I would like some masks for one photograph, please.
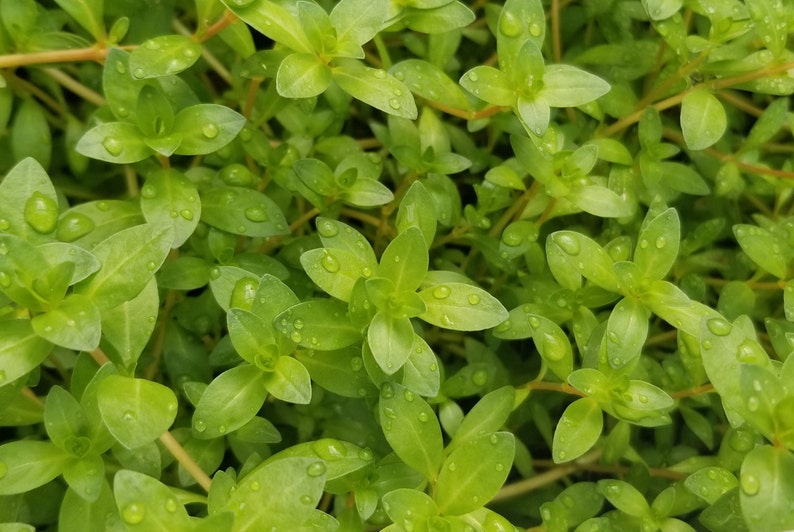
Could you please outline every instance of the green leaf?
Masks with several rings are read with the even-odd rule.
[[[737,224],[733,226],[734,236],[744,252],[759,266],[773,275],[781,279],[786,278],[789,264],[794,255],[791,248],[775,234],[765,228],[746,224]]]
[[[50,353],[53,347],[51,343],[37,335],[31,325],[30,320],[22,319],[4,321],[0,333],[0,387],[10,384],[37,368]]]
[[[462,444],[449,454],[440,471],[435,491],[435,499],[442,514],[449,515],[460,515],[479,508],[488,502],[503,485],[511,468],[515,450],[514,435],[508,432],[494,432],[489,434],[483,434]]]
[[[436,231],[437,221],[433,199],[423,184],[419,181],[415,181],[408,189],[400,202],[397,214],[396,226],[399,233],[403,233],[408,228],[414,226],[420,229],[424,238],[425,243],[429,246],[433,241]]]
[[[526,130],[538,136],[543,135],[549,125],[550,119],[550,105],[545,99],[539,96],[528,97],[520,95],[517,100],[515,106],[515,111],[519,119]]]
[[[790,503],[794,498],[794,456],[787,450],[766,445],[758,447],[749,452],[742,463],[740,480],[741,496],[741,506],[745,521],[751,531],[787,530],[794,527],[794,515],[790,510]]]
[[[425,9],[409,8],[405,10],[401,22],[414,31],[430,34],[441,34],[466,27],[472,23],[476,18],[475,14],[464,4],[457,0],[453,0],[442,5]]]
[[[785,126],[789,103],[788,98],[777,98],[765,107],[763,112],[752,127],[747,135],[745,146],[750,149],[759,147],[767,142],[772,138]]]
[[[642,0],[643,6],[652,20],[664,20],[671,17],[680,10],[683,4],[683,0]]]
[[[509,386],[504,386],[486,394],[476,403],[463,419],[455,432],[452,440],[447,447],[447,452],[451,452],[464,443],[472,441],[483,434],[498,431],[504,426],[514,406],[515,396],[515,390]]]
[[[609,92],[611,87],[608,83],[599,77],[569,65],[556,64],[554,65],[547,65],[543,77],[543,87],[539,94],[551,107],[576,107],[595,100]]]
[[[686,94],[681,103],[680,124],[687,147],[692,150],[702,150],[716,143],[722,136],[727,128],[727,116],[724,108],[718,99],[706,89],[696,89]]]
[[[573,370],[573,353],[570,341],[562,329],[555,323],[546,317],[538,315],[530,315],[528,319],[532,332],[532,338],[539,353],[554,374],[563,381]]]
[[[620,195],[606,187],[598,186],[583,186],[575,189],[565,196],[565,199],[569,201],[584,211],[593,215],[606,218],[618,218],[631,216],[635,210],[635,206]]]
[[[511,82],[510,78],[502,71],[490,66],[478,66],[471,69],[462,76],[459,82],[462,87],[482,100],[494,105],[503,106],[511,106],[515,103],[516,97],[516,89]]]
[[[303,524],[312,518],[316,507],[322,495],[326,479],[326,463],[315,458],[292,457],[263,463],[244,477],[224,505],[224,509],[232,511],[235,515],[234,530],[255,532],[264,529],[304,529]],[[291,479],[286,483],[282,483],[282,479]],[[279,486],[279,489],[269,489],[273,486]]]
[[[287,56],[280,64],[277,75],[277,89],[279,94],[286,98],[307,98],[319,95],[327,89],[332,79],[330,67],[314,53],[295,53]]]
[[[153,277],[140,293],[131,299],[111,308],[102,310],[102,322],[103,348],[112,360],[123,367],[129,368],[134,366],[147,344],[155,328],[159,305],[158,285]],[[109,343],[112,349],[108,349],[104,342]]]
[[[378,270],[378,276],[386,278],[393,282],[397,291],[406,290],[416,290],[427,272],[429,259],[427,246],[422,233],[418,228],[409,227],[392,240],[383,252]]]
[[[148,380],[111,375],[102,381],[97,392],[98,405],[103,421],[114,438],[126,448],[132,449],[151,442],[168,430],[175,420],[177,412],[177,399],[172,389]]]
[[[384,205],[395,199],[390,189],[380,182],[374,179],[359,177],[354,183],[348,186],[340,193],[340,197],[348,204],[361,207],[372,207]]]
[[[227,326],[232,344],[239,355],[246,361],[264,371],[273,371],[279,361],[279,350],[273,332],[271,324],[265,321],[257,315],[253,313],[240,308],[230,308],[227,313]]]
[[[102,241],[122,230],[145,222],[137,202],[114,200],[102,200],[82,203],[71,208],[64,212],[59,221],[57,232],[58,239],[88,249],[92,248]]]
[[[273,370],[264,375],[264,386],[272,396],[283,401],[299,404],[307,404],[311,401],[312,391],[310,374],[304,365],[296,359],[289,356],[281,356]]]
[[[195,436],[200,439],[208,439],[220,437],[236,430],[248,423],[256,414],[262,406],[267,395],[267,390],[264,385],[264,373],[255,366],[244,364],[228,370],[215,377],[201,396],[194,413],[192,423]]]
[[[81,137],[75,148],[82,155],[107,162],[119,164],[127,164],[141,161],[153,155],[153,150],[147,145],[139,128],[133,124],[126,122],[107,122],[92,128]]]
[[[383,311],[379,311],[374,316],[367,331],[367,340],[375,360],[383,371],[389,376],[400,369],[404,365],[411,353],[411,349],[414,343],[414,331],[409,318],[393,317]]]
[[[315,284],[330,295],[342,301],[350,301],[354,285],[359,278],[372,276],[373,269],[368,262],[363,262],[360,256],[344,249],[337,249],[317,248],[305,252],[300,256],[300,261],[305,271]]]
[[[93,502],[86,500],[73,489],[67,489],[62,500],[58,517],[59,529],[66,531],[92,530],[105,528],[108,515],[117,516],[117,511],[109,485],[104,481],[98,494],[97,500]]]
[[[83,28],[87,30],[96,41],[100,42],[104,40],[105,36],[105,26],[103,18],[103,0],[55,0],[58,5],[80,24]]]
[[[93,351],[99,344],[101,333],[101,321],[100,312],[96,305],[88,297],[78,294],[70,294],[55,307],[45,313],[35,316],[31,321],[32,326],[38,335],[56,345],[80,351]]]
[[[684,484],[691,492],[705,500],[708,504],[712,505],[716,503],[719,498],[739,485],[738,480],[731,471],[721,467],[706,467],[691,474],[685,479]]]
[[[620,300],[615,306],[609,317],[607,325],[606,342],[607,359],[611,368],[617,369],[626,368],[628,373],[636,366],[647,337],[650,313],[646,307],[634,298],[627,297]]]
[[[754,364],[739,364],[739,381],[742,399],[749,414],[747,418],[748,422],[755,427],[770,441],[775,441],[776,426],[775,411],[777,404],[785,397],[785,392],[779,378],[768,369]]]
[[[778,57],[786,50],[787,44],[787,37],[790,21],[787,17],[782,3],[771,0],[747,0],[745,3],[749,11],[757,36],[762,39],[765,46]]]
[[[123,469],[115,474],[113,481],[113,493],[123,522],[130,528],[137,528],[155,530],[183,530],[189,527],[190,523],[187,511],[177,498],[176,493],[156,479],[148,475],[134,471]]]
[[[381,388],[379,405],[380,421],[385,436],[391,447],[401,460],[427,478],[435,479],[443,458],[443,444],[440,426],[433,409],[421,398],[397,383],[384,383]]]
[[[634,261],[646,279],[653,280],[663,278],[673,266],[677,257],[680,239],[680,223],[677,211],[673,208],[669,208],[651,219],[646,219],[640,232],[638,242],[634,252]]]
[[[344,250],[354,254],[365,267],[369,268],[370,274],[376,270],[377,266],[377,259],[370,243],[362,234],[350,226],[342,222],[322,217],[317,217],[317,232],[324,247],[334,249]],[[361,273],[367,278],[366,272]]]
[[[201,205],[196,187],[182,173],[172,169],[153,172],[146,181],[141,191],[141,209],[147,222],[154,224],[171,224],[174,228],[174,237],[173,248],[179,247],[188,239],[195,229],[201,216]]]
[[[314,441],[304,442],[293,445],[268,458],[267,462],[281,461],[285,458],[304,457],[324,460],[325,465],[325,477],[327,481],[338,479],[372,464],[373,456],[370,451],[348,442],[331,438],[324,438]]]
[[[360,340],[361,332],[348,320],[347,307],[343,302],[327,299],[319,299],[300,303],[279,314],[274,320],[274,324],[278,330],[297,344],[307,348],[323,350],[332,350],[346,347]]]
[[[507,319],[508,313],[500,301],[484,290],[478,287],[458,282],[452,282],[429,287],[418,293],[427,306],[427,311],[418,317],[431,324],[448,329],[462,331],[475,331],[494,327]]]
[[[106,482],[105,475],[106,473],[104,460],[99,454],[93,453],[78,458],[74,458],[67,463],[63,471],[63,475],[70,488],[79,494],[85,499],[91,501],[96,501],[100,495],[102,486]]]
[[[257,191],[241,187],[219,186],[205,191],[201,194],[201,218],[203,222],[228,232],[251,237],[266,237],[288,234],[288,225],[283,213],[276,203],[267,196]]]
[[[37,161],[45,168],[49,168],[52,155],[52,136],[47,118],[41,105],[33,97],[25,97],[15,114],[10,130],[10,147],[14,160],[19,161],[31,157]]]
[[[102,310],[112,308],[133,298],[140,293],[164,261],[171,248],[173,240],[173,227],[168,225],[144,224],[119,231],[97,245],[92,251],[102,264],[101,270],[87,279],[75,285],[75,291],[88,297]]]
[[[77,246],[63,242],[52,242],[40,245],[39,244],[38,249],[42,254],[47,262],[54,266],[64,263],[69,263],[74,266],[71,277],[68,282],[69,285],[79,282],[100,269],[101,264],[93,254]]]
[[[697,337],[700,330],[701,320],[705,318],[720,317],[718,312],[703,304],[692,300],[677,286],[667,281],[658,280],[652,282],[640,295],[640,301],[653,313],[680,330]]]
[[[315,52],[299,21],[281,2],[266,0],[241,1],[237,0],[222,0],[224,5],[247,24],[276,42],[282,44],[291,49],[300,52],[311,53]]]
[[[58,215],[58,200],[55,189],[42,165],[33,158],[25,158],[8,171],[0,185],[0,227],[4,227],[3,231],[23,238],[31,243],[48,240],[48,236],[55,228]],[[54,214],[55,220],[51,219]]]
[[[563,413],[555,429],[553,443],[552,453],[555,463],[564,463],[575,459],[583,455],[598,441],[603,429],[603,414],[597,402],[593,398],[586,397],[577,400],[570,404]]]
[[[650,514],[650,508],[644,496],[633,485],[621,480],[608,479],[598,481],[598,489],[611,504],[621,511],[628,515],[636,517],[643,517]]]
[[[148,40],[131,52],[129,56],[129,66],[132,76],[137,79],[153,78],[177,74],[191,67],[199,59],[201,52],[201,45],[189,37],[182,35],[162,35]]]
[[[378,391],[365,371],[360,348],[352,347],[331,351],[297,350],[294,357],[307,368],[313,381],[325,389],[342,396],[351,398],[370,397],[377,395]],[[414,389],[414,393],[420,393]]]
[[[451,79],[445,72],[431,63],[418,59],[407,59],[394,65],[390,71],[399,80],[404,82],[414,94],[431,101],[442,101],[446,104],[458,109],[469,110],[471,105],[466,95],[458,84]]]
[[[85,437],[88,429],[85,418],[85,412],[75,398],[67,391],[57,385],[52,387],[48,393],[44,411],[44,420],[47,433],[51,441],[59,448],[77,455],[77,451],[84,453],[88,450],[88,446],[78,449],[78,438]]]
[[[438,515],[439,511],[435,501],[429,496],[421,491],[404,488],[399,488],[383,495],[382,500],[384,508],[393,522],[401,524],[405,528],[412,528],[417,525],[421,526],[429,521],[429,519]]]
[[[175,115],[172,135],[181,135],[181,142],[174,152],[178,155],[200,155],[212,153],[222,148],[231,142],[242,129],[245,124],[245,117],[225,106],[213,104],[198,104],[184,108]]]
[[[538,49],[542,49],[545,36],[545,14],[540,0],[507,0],[501,10],[497,24],[497,52],[500,70],[504,72],[512,72],[516,67],[516,63],[520,50],[526,41],[530,40]]]
[[[549,235],[546,245],[548,254],[552,245],[563,261],[574,266],[585,278],[604,289],[613,292],[619,292],[617,276],[613,268],[613,261],[608,254],[598,243],[586,236],[574,231],[558,231]]]
[[[356,60],[339,60],[332,69],[333,80],[346,92],[352,96],[375,108],[395,116],[407,118],[412,120],[417,118],[417,108],[409,89],[401,82],[391,75],[380,69],[373,69]]]
[[[402,382],[403,386],[417,394],[428,397],[434,397],[438,395],[440,384],[440,373],[438,365],[438,361],[430,346],[420,336],[415,334],[413,346],[410,351],[410,355],[403,365],[403,378]]]
[[[25,493],[45,484],[61,474],[70,456],[49,442],[24,440],[18,440],[0,445],[0,462],[4,474],[0,478],[0,495],[10,495],[20,493]]]
[[[358,45],[363,45],[374,37],[381,28],[388,14],[388,2],[384,0],[340,0],[333,8],[330,14],[330,20],[336,30],[336,34],[339,41],[349,40]]]

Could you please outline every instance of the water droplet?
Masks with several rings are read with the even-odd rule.
[[[134,412],[130,411],[125,411],[122,416],[122,419],[127,422],[132,422],[136,421],[137,417]]]
[[[384,70],[380,69],[375,69],[373,72],[373,76],[378,79],[385,79],[387,74]]]
[[[116,69],[116,71],[120,74],[124,74],[127,72],[127,68],[125,64],[121,61],[116,61],[115,65]]]
[[[521,34],[523,26],[520,20],[510,11],[503,11],[499,20],[499,29],[506,37],[515,37]]]
[[[367,278],[371,277],[372,273],[372,270],[368,267],[363,267],[361,271],[362,276],[366,278]]]
[[[381,397],[385,399],[390,399],[394,397],[394,390],[393,386],[389,383],[386,383],[382,385],[381,392]]]
[[[713,347],[713,343],[711,340],[707,339],[706,339],[702,341],[702,346],[705,350],[709,350]]]
[[[57,225],[58,213],[58,207],[54,200],[38,192],[34,192],[25,204],[24,211],[24,217],[26,222],[36,231],[43,234],[49,233],[53,231]]]
[[[434,298],[439,299],[444,299],[450,296],[451,292],[450,288],[445,285],[440,285],[433,289],[432,294]]]
[[[447,467],[448,470],[452,472],[456,471],[457,467],[456,463],[452,462],[450,462]]]
[[[317,477],[323,475],[326,471],[326,467],[325,463],[321,461],[317,461],[309,465],[306,470],[308,475],[312,477]]]
[[[396,79],[400,81],[404,81],[405,80],[405,76],[404,72],[400,71],[397,71],[393,74]]]
[[[529,316],[528,321],[529,325],[534,329],[538,328],[539,327],[541,323],[539,318],[535,316]]]
[[[469,304],[474,305],[480,304],[481,298],[479,295],[475,294],[470,294],[467,299],[468,299]]]
[[[331,220],[322,220],[317,226],[318,231],[321,237],[330,238],[335,237],[338,233],[338,227],[337,223]]]
[[[644,395],[640,394],[638,397],[639,402],[644,404],[648,403],[649,399],[646,395]]]
[[[311,496],[307,495],[304,495],[300,497],[300,500],[302,504],[308,505],[312,504],[313,500]]]
[[[557,234],[552,237],[554,241],[566,254],[574,256],[579,254],[581,250],[579,242],[576,238],[568,234]]]
[[[215,280],[216,280],[221,276],[221,272],[219,268],[215,267],[214,267],[210,269],[209,274],[210,279]]]
[[[153,261],[150,261],[146,263],[146,267],[149,271],[153,271],[157,268],[157,264]]]
[[[656,239],[655,244],[655,245],[657,249],[661,249],[665,247],[667,242],[665,238],[660,236]]]
[[[488,379],[488,372],[481,369],[476,371],[472,374],[471,379],[473,384],[479,387],[483,386],[487,383]]]
[[[263,207],[249,207],[244,212],[245,217],[250,221],[259,223],[267,221],[269,217],[265,208]]]
[[[124,147],[122,142],[118,139],[114,137],[105,137],[102,142],[102,144],[105,149],[110,155],[114,157],[119,156],[122,152]]]
[[[405,391],[404,389],[404,397],[407,402],[411,402],[413,401],[415,397],[414,393],[410,390],[406,389]]]
[[[207,123],[202,128],[202,132],[205,137],[209,139],[213,139],[217,137],[220,131],[217,125],[211,123]]]
[[[470,71],[468,74],[468,79],[473,82],[477,82],[479,79],[478,75],[476,71]]]
[[[133,71],[133,76],[136,78],[140,79],[144,78],[145,74],[145,72],[143,68],[138,68]]]
[[[193,211],[189,209],[184,209],[179,212],[180,216],[186,220],[190,221],[193,220],[194,216]]]
[[[708,320],[707,326],[711,333],[717,336],[726,336],[730,334],[732,329],[732,325],[724,319],[720,318],[713,318]]]
[[[747,407],[750,412],[756,412],[760,406],[760,402],[758,398],[754,396],[747,398]]]
[[[751,473],[743,473],[741,476],[740,483],[742,490],[746,495],[750,496],[754,496],[759,492],[760,488],[760,483],[758,477]]]
[[[531,35],[535,37],[539,37],[542,33],[542,29],[540,25],[536,23],[531,23],[529,26],[529,31]]]
[[[145,517],[145,505],[141,503],[131,503],[126,505],[122,511],[122,518],[127,524],[134,525],[141,523]]]
[[[337,258],[335,257],[327,251],[321,260],[322,267],[328,272],[331,273],[337,273],[340,269],[340,264]]]
[[[401,109],[401,104],[399,100],[395,98],[391,98],[389,101],[389,105],[392,109],[397,110]]]
[[[202,432],[206,431],[207,427],[207,423],[201,420],[196,420],[198,421],[194,421],[194,429],[198,432]]]
[[[12,283],[12,280],[8,273],[4,272],[0,272],[0,286],[4,288],[8,288]]]
[[[178,508],[178,503],[176,499],[174,498],[167,498],[164,505],[166,510],[167,511],[171,513],[175,512]]]
[[[418,418],[420,422],[424,423],[428,421],[429,419],[429,417],[427,413],[425,412],[421,412],[418,414]]]
[[[145,198],[150,199],[155,197],[157,193],[157,191],[155,187],[151,185],[148,184],[143,186],[141,190],[141,195]]]
[[[293,342],[298,343],[302,342],[302,337],[300,333],[296,330],[293,330],[290,334],[290,338]]]

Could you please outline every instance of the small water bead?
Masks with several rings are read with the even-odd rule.
[[[500,463],[497,463],[495,466],[495,470],[499,472],[501,472],[505,470],[504,464]]]
[[[178,507],[178,503],[176,499],[174,498],[168,498],[165,502],[164,506],[166,510],[170,513],[173,513],[177,511]]]
[[[220,434],[225,434],[227,430],[227,426],[220,424],[217,429]]]
[[[740,485],[742,490],[746,495],[750,496],[754,496],[759,492],[760,488],[760,483],[758,478],[754,474],[748,473],[742,473],[740,480]]]
[[[335,237],[338,233],[338,228],[337,224],[333,221],[329,220],[322,220],[317,226],[318,231],[321,237],[330,238]]]
[[[712,318],[707,321],[707,326],[711,333],[717,336],[726,336],[730,334],[732,330],[732,325],[724,319],[720,318]]]
[[[130,503],[123,508],[122,513],[122,518],[125,523],[132,525],[136,525],[140,523],[144,520],[146,513],[145,505],[141,503]]]
[[[394,397],[394,390],[393,386],[389,383],[384,383],[381,389],[381,397],[385,399],[390,399]]]
[[[12,283],[12,279],[8,273],[4,272],[0,272],[0,286],[4,288],[9,288]]]
[[[474,294],[470,294],[467,299],[470,305],[476,305],[480,303],[481,299],[480,295]]]
[[[373,72],[373,76],[378,79],[385,79],[387,75],[385,71],[382,69],[375,69]]]
[[[372,271],[369,267],[363,267],[361,271],[361,275],[366,278],[367,278],[371,277],[373,272]]]
[[[321,260],[321,264],[323,268],[329,273],[337,273],[340,269],[340,264],[337,258],[332,255],[326,251],[325,254]]]
[[[215,124],[209,123],[202,126],[202,133],[205,137],[209,139],[213,139],[218,136],[220,131],[218,126]]]
[[[370,461],[374,458],[372,452],[367,449],[362,449],[364,450],[359,451],[358,455],[359,459],[366,461]]]
[[[313,501],[312,497],[308,495],[304,495],[300,497],[300,499],[301,503],[307,505],[311,505]]]
[[[0,219],[0,231],[5,231],[9,229],[10,227],[10,223],[7,219],[1,218]]]
[[[103,138],[102,145],[109,155],[116,157],[120,155],[123,150],[123,143],[118,139],[114,137],[108,137]]]
[[[457,466],[456,463],[452,462],[450,462],[447,467],[448,470],[452,472],[456,471],[457,470]]]
[[[244,210],[244,215],[248,220],[252,222],[259,223],[267,221],[269,217],[265,208],[261,206],[251,207]]]
[[[390,98],[388,104],[389,102],[389,107],[390,107],[395,110],[399,110],[401,108],[401,104],[399,100],[395,98]]]
[[[540,36],[542,32],[542,28],[539,24],[535,23],[531,23],[529,26],[529,32],[532,36],[536,37]]]
[[[141,79],[145,77],[145,72],[143,68],[138,68],[133,71],[133,76],[136,78]]]
[[[154,271],[157,267],[157,264],[153,261],[148,261],[146,264],[146,268],[150,271]]]
[[[523,25],[519,19],[512,13],[508,11],[503,11],[499,20],[499,29],[506,37],[516,37],[522,33]]]
[[[207,428],[207,426],[206,422],[199,420],[194,422],[194,429],[198,432],[205,432]]]
[[[326,461],[336,461],[345,458],[347,455],[347,448],[340,441],[330,438],[324,438],[314,442],[312,445],[312,449],[317,455],[319,457]]]
[[[471,375],[471,380],[473,384],[479,387],[484,386],[488,381],[488,372],[485,370],[477,370]]]
[[[410,390],[406,389],[405,391],[404,389],[404,398],[407,402],[411,402],[413,401],[415,397],[414,393]]]
[[[132,422],[136,421],[137,417],[134,412],[130,411],[125,411],[122,416],[122,419],[127,422]]]
[[[25,220],[36,232],[44,234],[52,232],[56,228],[58,217],[58,207],[53,199],[38,192],[34,192],[25,204],[24,211],[24,216]]]
[[[405,76],[404,72],[397,70],[399,71],[394,72],[393,76],[399,81],[403,81],[405,80]]]
[[[141,195],[145,198],[150,199],[155,197],[157,193],[157,191],[155,187],[147,184],[142,187],[141,191]]]
[[[108,202],[104,201],[98,201],[95,205],[98,210],[104,212],[108,212],[110,209],[110,205]]]
[[[534,329],[539,327],[541,323],[539,318],[535,316],[529,316],[528,321],[529,325]]]
[[[194,216],[194,214],[192,210],[188,209],[184,209],[179,212],[180,216],[186,220],[191,221],[193,220]]]
[[[441,285],[434,288],[432,293],[433,297],[437,299],[445,299],[451,295],[451,291],[449,287],[445,285]]]
[[[499,436],[496,434],[491,434],[489,438],[490,443],[496,445],[499,441]]]
[[[581,249],[579,241],[574,237],[570,235],[566,234],[558,234],[553,237],[554,242],[568,255],[577,255],[580,253]]]
[[[309,465],[306,470],[307,474],[311,477],[317,477],[323,475],[326,471],[326,467],[325,463],[321,461],[317,461]]]
[[[294,342],[299,344],[302,340],[302,336],[297,330],[293,330],[290,334],[290,339]]]
[[[747,399],[747,407],[750,412],[756,412],[760,406],[760,402],[758,398],[754,396],[753,396]]]
[[[657,249],[661,249],[665,247],[667,242],[665,238],[661,236],[657,238],[655,242],[655,246]]]
[[[127,68],[123,61],[116,61],[115,65],[116,69],[116,71],[120,74],[124,74],[127,72]]]
[[[429,417],[427,413],[425,412],[421,412],[418,414],[418,418],[420,422],[424,423],[428,421],[429,419]]]

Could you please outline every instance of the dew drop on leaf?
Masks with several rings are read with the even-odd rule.
[[[250,221],[258,223],[264,222],[268,220],[269,218],[265,208],[261,207],[249,207],[244,212],[245,217]]]
[[[499,29],[506,37],[516,37],[522,32],[523,26],[520,20],[512,13],[508,11],[503,11],[499,21]]]
[[[331,438],[325,438],[315,441],[312,445],[312,449],[317,455],[319,457],[326,461],[335,461],[347,457],[347,450],[343,444],[339,441]]]
[[[393,386],[389,383],[384,383],[381,389],[381,397],[385,399],[390,399],[394,397],[394,390]]]
[[[542,33],[542,29],[540,25],[536,23],[531,23],[529,26],[529,31],[531,35],[535,37],[539,37]]]
[[[337,273],[340,269],[340,265],[338,259],[329,253],[327,251],[321,260],[322,267],[328,272],[331,273]]]
[[[198,432],[202,432],[206,431],[207,427],[207,426],[206,422],[199,420],[194,422],[194,429]]]
[[[318,231],[322,237],[330,238],[336,236],[338,233],[338,226],[334,221],[330,220],[324,220],[319,223],[317,227]]]
[[[760,488],[760,484],[758,478],[754,474],[746,473],[741,475],[740,483],[742,491],[749,496],[753,496],[757,494]]]
[[[217,125],[211,123],[207,123],[202,128],[202,133],[205,137],[209,139],[213,139],[217,137],[219,133],[219,129]]]
[[[389,105],[392,109],[397,110],[401,109],[401,104],[399,100],[395,98],[393,98],[389,100]]]
[[[4,272],[0,272],[0,287],[7,288],[11,285],[12,281],[11,278],[8,273]]]
[[[485,370],[476,370],[472,375],[471,380],[473,384],[479,387],[483,386],[487,383],[488,379],[488,372]]]
[[[405,389],[407,390],[404,390],[404,397],[406,401],[411,402],[413,401],[415,397],[413,392],[409,390]]]
[[[750,412],[756,412],[758,409],[760,405],[759,399],[757,397],[753,396],[747,399],[747,407]]]
[[[317,477],[323,475],[326,471],[326,467],[325,463],[321,461],[318,461],[313,463],[308,466],[306,471],[309,476],[313,477]]]
[[[122,153],[123,149],[123,143],[118,139],[114,137],[105,137],[102,142],[102,145],[108,153],[112,156],[118,156]]]
[[[131,411],[125,411],[122,416],[122,419],[127,422],[132,422],[136,420],[136,415]]]
[[[126,65],[121,61],[116,61],[115,65],[117,72],[121,74],[125,74],[127,71]]]
[[[437,299],[444,299],[450,296],[451,292],[450,288],[445,285],[440,285],[435,288],[432,293],[433,297]]]
[[[53,231],[57,225],[58,213],[58,208],[56,203],[50,198],[38,192],[34,192],[25,204],[24,211],[24,217],[26,222],[36,231],[43,234],[49,233]]]
[[[469,304],[474,305],[476,305],[480,303],[481,299],[479,295],[475,294],[470,294],[467,299],[468,299]]]
[[[157,192],[155,187],[151,185],[145,185],[141,190],[141,195],[145,198],[150,199],[155,197]]]
[[[140,503],[131,503],[126,505],[122,511],[122,518],[126,524],[135,525],[141,523],[144,519],[146,510],[144,505]]]
[[[304,495],[300,497],[301,504],[302,503],[308,505],[312,504],[313,499],[312,498],[312,497],[308,495]]]
[[[574,256],[579,254],[581,250],[580,245],[577,239],[570,235],[566,234],[558,234],[553,237],[554,241],[566,254]]]
[[[386,72],[381,69],[377,69],[373,71],[373,76],[378,79],[385,79],[386,77]]]
[[[172,498],[168,498],[165,502],[164,506],[165,506],[166,511],[170,512],[171,513],[175,512],[178,508],[178,503],[176,499]]]
[[[366,461],[370,461],[374,458],[373,457],[372,453],[368,450],[366,449],[362,449],[364,450],[359,451],[358,455],[359,459]]]
[[[134,70],[133,75],[136,78],[140,79],[144,77],[145,76],[145,72],[142,68],[138,68]]]
[[[180,216],[186,220],[190,221],[193,220],[194,216],[193,211],[189,209],[184,209],[179,212]]]
[[[294,342],[299,344],[302,340],[302,335],[297,331],[295,330],[290,333],[290,339]]]
[[[730,334],[732,327],[730,323],[725,320],[721,318],[713,318],[708,320],[707,326],[711,333],[717,336],[726,336]]]

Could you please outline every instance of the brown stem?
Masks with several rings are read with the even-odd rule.
[[[185,450],[173,436],[170,432],[166,432],[159,437],[160,441],[179,463],[206,492],[209,492],[211,484],[211,479]]]

